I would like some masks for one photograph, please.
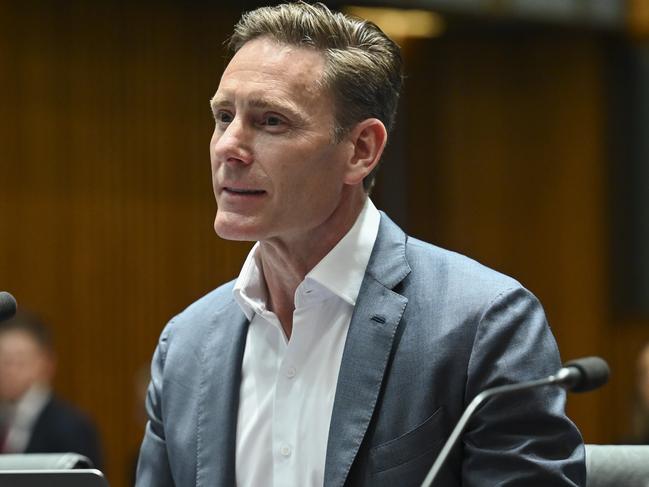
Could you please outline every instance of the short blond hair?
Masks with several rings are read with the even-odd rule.
[[[389,134],[394,125],[402,81],[402,60],[400,48],[372,22],[350,17],[338,12],[333,12],[322,3],[310,4],[301,1],[268,7],[262,7],[244,14],[235,27],[229,42],[229,49],[235,54],[245,43],[259,37],[269,37],[281,43],[295,46],[310,47],[322,52],[326,61],[322,84],[333,94],[335,102],[335,116],[334,139],[338,141],[356,124],[368,118],[376,118],[382,122]],[[376,168],[363,180],[364,190],[369,191],[374,183]]]

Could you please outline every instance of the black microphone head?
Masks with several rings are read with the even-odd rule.
[[[572,368],[577,370],[576,378],[568,389],[573,392],[586,392],[600,387],[607,382],[610,374],[610,370],[608,364],[601,357],[591,356],[570,361],[563,365],[564,368]]]
[[[0,321],[8,319],[14,316],[16,312],[17,306],[16,302],[14,298],[10,293],[6,292],[0,292]]]

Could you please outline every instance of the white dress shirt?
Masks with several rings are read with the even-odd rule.
[[[11,412],[9,427],[5,438],[4,445],[2,445],[4,453],[20,453],[24,452],[28,445],[36,422],[41,413],[51,398],[51,393],[48,387],[38,385],[34,385],[20,398]]]
[[[314,487],[323,485],[325,460],[329,428],[341,359],[352,313],[378,231],[380,214],[369,198],[354,225],[338,243],[306,276],[296,290],[291,336],[288,340],[276,315],[267,308],[267,292],[260,263],[259,244],[254,246],[244,264],[234,288],[234,296],[250,322],[243,359],[236,441],[236,478],[238,487]]]

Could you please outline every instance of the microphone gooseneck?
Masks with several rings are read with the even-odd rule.
[[[531,381],[505,385],[487,389],[478,394],[467,407],[447,440],[423,482],[421,487],[430,487],[435,479],[453,448],[456,444],[476,409],[486,400],[494,396],[516,392],[522,390],[552,385],[562,387],[571,392],[586,392],[600,387],[606,383],[610,374],[610,370],[606,362],[598,357],[585,357],[568,362],[556,373],[545,378]]]

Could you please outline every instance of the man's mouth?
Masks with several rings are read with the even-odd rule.
[[[265,193],[265,191],[264,190],[252,189],[240,188],[224,187],[223,190],[228,193],[232,194],[245,195],[260,195]]]

